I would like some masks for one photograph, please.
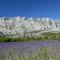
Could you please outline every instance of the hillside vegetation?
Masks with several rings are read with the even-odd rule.
[[[35,36],[28,37],[30,36],[17,37],[11,37],[3,36],[5,35],[0,36],[0,42],[19,42],[17,41],[21,42],[22,40],[22,42],[29,41],[38,41],[51,40],[60,40],[60,32],[56,33],[49,32],[45,32],[43,33],[38,36],[33,37]],[[39,31],[32,31],[34,32],[30,32],[33,33],[37,33]]]

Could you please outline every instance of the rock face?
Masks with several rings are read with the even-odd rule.
[[[30,32],[38,30],[45,30],[58,31],[60,30],[60,20],[54,20],[47,18],[29,18],[23,17],[17,16],[19,17],[6,17],[0,18],[0,33],[6,35],[16,35],[14,34],[18,35],[16,34],[23,34],[21,35],[28,33],[26,32]]]

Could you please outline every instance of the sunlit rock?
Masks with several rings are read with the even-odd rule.
[[[12,35],[17,34],[21,34],[25,35],[25,34],[33,31],[44,30],[56,31],[60,31],[60,20],[55,20],[48,18],[43,17],[45,18],[30,18],[32,17],[29,18],[17,16],[18,17],[4,17],[0,18],[0,32],[1,32],[5,35]]]

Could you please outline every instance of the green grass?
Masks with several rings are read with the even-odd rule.
[[[12,47],[9,55],[7,52],[7,54],[1,57],[0,56],[0,60],[60,60],[60,56],[59,58],[58,56],[53,54],[51,55],[49,55],[49,48],[47,47],[40,47],[36,48],[34,52],[32,54],[26,55],[25,56],[22,52],[22,55],[14,55],[14,53],[15,53],[13,48]],[[12,52],[13,50],[13,54]],[[24,50],[23,49],[23,51],[24,51]],[[15,56],[16,56],[16,57],[15,58]]]

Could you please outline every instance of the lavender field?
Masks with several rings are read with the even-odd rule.
[[[50,40],[52,41],[45,41],[31,42],[0,42],[0,60],[60,60],[60,41],[56,40],[57,41],[54,40]]]

